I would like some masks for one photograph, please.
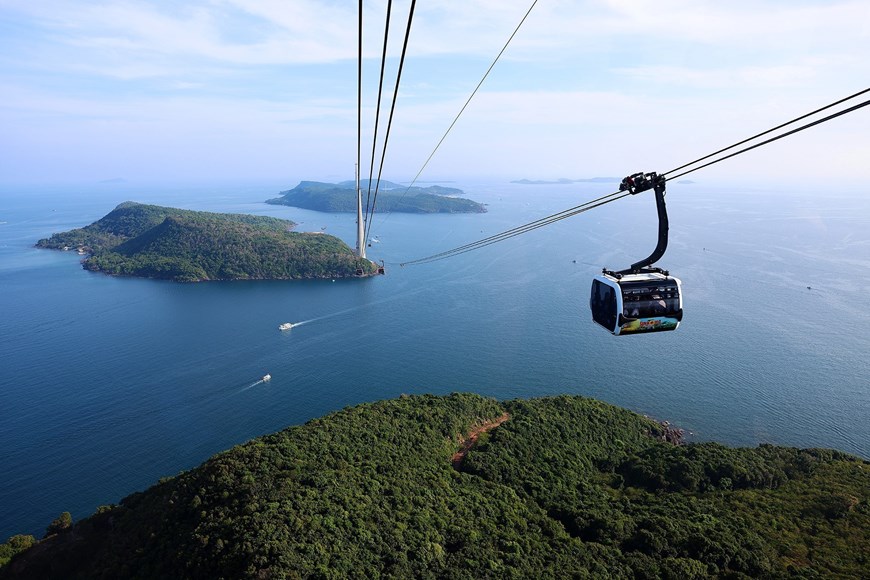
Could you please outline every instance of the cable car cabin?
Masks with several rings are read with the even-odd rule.
[[[625,274],[618,278],[607,273],[596,276],[593,280],[591,290],[590,305],[593,321],[602,326],[615,335],[638,334],[653,332],[676,330],[682,318],[681,280],[656,272],[642,272],[632,274]]]

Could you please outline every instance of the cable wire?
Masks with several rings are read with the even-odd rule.
[[[698,170],[712,165],[759,147],[804,130],[827,121],[864,107],[870,104],[870,99],[851,107],[812,122],[792,130],[725,156],[714,160],[679,174],[668,178],[670,180],[678,178]]]
[[[719,154],[754,140],[760,137],[821,112],[837,105],[855,98],[870,91],[869,87],[852,95],[820,108],[782,124],[751,137],[690,162],[680,166],[662,174],[666,176],[670,174],[695,164]]]
[[[632,194],[620,190],[561,212],[468,244],[416,260],[400,263],[401,266],[432,262],[448,258],[503,241],[568,218],[623,198]],[[860,103],[748,147],[668,178],[668,182],[698,170],[770,143],[862,108],[870,104],[870,99]],[[668,172],[670,173],[692,165],[698,162],[752,140],[833,106],[829,105],[811,113],[799,117],[777,127],[759,134],[751,138]],[[865,90],[833,104],[839,104],[866,92]]]
[[[367,223],[371,196],[371,187],[377,141],[378,130],[379,126],[379,117],[381,105],[384,74],[388,45],[389,31],[392,0],[388,0],[386,18],[382,57],[380,72],[374,131],[374,136],[372,142],[372,148],[370,170],[368,179],[367,194],[364,216],[364,224]],[[359,242],[364,243],[365,238]]]
[[[359,178],[361,171],[360,162],[361,164],[362,114],[362,73],[363,51],[363,0],[359,0],[358,23],[358,107],[357,134],[356,181],[357,179],[356,188],[357,186],[356,196],[360,196],[359,185]],[[357,249],[361,252],[364,251],[362,247]],[[357,240],[360,245],[362,240]],[[359,203],[359,198],[356,202]]]
[[[404,64],[413,18],[416,0],[412,0],[409,12],[408,21],[403,44],[392,101],[391,107],[382,150],[378,175],[374,194],[370,210],[370,216],[373,217],[375,209],[379,185],[381,178],[390,132]],[[368,236],[371,228],[371,217],[368,221],[363,241],[368,240]],[[368,185],[371,186],[371,179]]]
[[[485,73],[439,141],[405,191],[394,206],[398,205],[414,185],[454,126],[482,85],[525,21],[539,0],[533,0],[531,5]],[[388,210],[387,217],[392,213]],[[385,216],[384,221],[387,221]]]
[[[401,263],[401,266],[425,263],[436,261],[478,249],[534,230],[585,212],[630,195],[628,192],[618,191],[584,203],[580,205],[508,230],[480,240],[423,258]]]

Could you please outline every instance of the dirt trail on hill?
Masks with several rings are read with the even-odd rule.
[[[511,417],[506,411],[499,417],[490,421],[486,422],[470,431],[468,435],[463,441],[460,450],[455,453],[452,458],[453,467],[458,469],[467,453],[475,444],[482,433],[485,433],[499,426]]]

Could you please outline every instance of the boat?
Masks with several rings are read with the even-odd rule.
[[[293,323],[287,322],[288,323],[284,323],[280,324],[278,328],[282,331],[291,329],[294,325]]]
[[[271,380],[271,375],[269,374],[267,374],[263,376],[261,380],[265,382]]]

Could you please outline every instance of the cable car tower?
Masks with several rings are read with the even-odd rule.
[[[362,196],[360,184],[359,167],[358,162],[355,166],[355,173],[357,204],[357,229],[356,252],[357,256],[364,259],[368,259],[366,255],[365,224],[363,217]],[[372,262],[375,266],[377,275],[385,275],[385,265],[382,259],[380,264]],[[362,269],[358,269],[356,274],[361,277],[364,273]]]
[[[357,77],[357,145],[355,169],[355,176],[357,215],[356,222],[357,228],[356,253],[359,258],[368,260],[366,253],[367,226],[370,226],[374,216],[374,208],[377,197],[377,188],[375,192],[375,196],[370,208],[368,198],[364,212],[362,204],[362,194],[360,184],[360,169],[362,134],[362,86],[363,52],[363,2],[360,0],[358,18],[358,54]],[[381,275],[385,274],[385,267],[383,259],[379,264],[369,260],[376,269],[376,273]],[[395,105],[395,96],[398,92],[398,82],[401,76],[401,64],[404,60],[405,53],[403,49],[393,102]],[[374,146],[377,139],[377,128],[378,124],[376,115],[375,130],[375,135],[372,152],[372,167],[374,163]],[[413,12],[414,3],[412,1],[408,27],[410,31],[410,23]],[[359,277],[365,275],[364,269],[359,268],[356,273]],[[386,58],[387,39],[385,37],[384,48],[384,61]],[[386,151],[386,139],[381,160],[381,169],[383,166],[383,156]],[[389,31],[389,17],[390,13],[388,8],[386,30]],[[372,180],[370,172],[368,186],[370,193]],[[383,84],[383,62],[382,60],[381,85]],[[380,91],[378,97],[378,113],[380,109]],[[406,32],[405,43],[407,47],[407,34]],[[389,134],[389,124],[386,132]],[[380,172],[377,180],[380,182]],[[392,111],[389,119],[392,120]]]
[[[355,166],[355,174],[357,201],[357,233],[356,252],[359,258],[366,258],[364,233],[365,229],[364,225],[363,217],[362,198],[360,184],[359,165],[358,162]]]
[[[652,265],[664,255],[667,247],[669,226],[665,203],[666,177],[654,173],[635,173],[622,180],[619,190],[634,195],[650,189],[654,189],[659,224],[657,246],[647,258],[633,264],[628,269],[613,271],[604,268],[601,274],[593,279],[590,300],[593,321],[615,335],[637,334],[662,331],[676,330],[682,318],[681,281],[662,269]]]

